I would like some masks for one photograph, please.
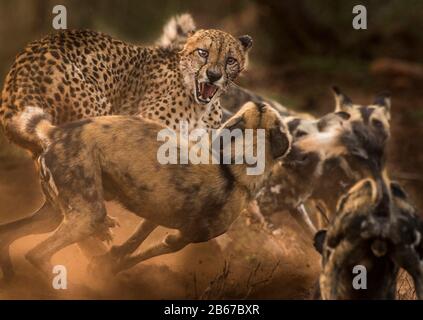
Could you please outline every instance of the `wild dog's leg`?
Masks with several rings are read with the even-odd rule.
[[[79,197],[75,197],[75,194],[83,195],[85,199],[91,198],[92,205],[103,203],[104,199],[102,194],[95,191],[100,189],[101,183],[98,172],[96,172],[95,162],[89,162],[83,166],[73,159],[65,159],[73,164],[71,166],[65,161],[50,161],[56,157],[52,156],[48,151],[38,158],[36,163],[39,170],[43,192],[52,203],[60,203],[65,199],[72,199],[71,202],[77,203]],[[105,229],[103,235],[108,239],[100,239],[88,237],[77,243],[82,252],[88,259],[105,254],[108,250],[107,246],[100,240],[111,240],[111,236],[108,232],[107,225],[110,228],[115,226],[116,222],[111,218],[107,216],[104,225]],[[82,159],[91,157],[85,149],[81,149],[79,155]],[[70,172],[75,178],[68,180],[62,180],[61,175]],[[76,170],[82,170],[85,183],[79,176],[81,173]],[[100,209],[105,210],[103,204]],[[90,206],[90,203],[85,203],[86,206]],[[64,147],[72,148],[70,145]],[[83,200],[79,205],[84,204]],[[67,205],[62,203],[62,207]],[[93,211],[97,211],[94,207]]]
[[[74,197],[75,201],[77,205],[71,205],[70,210],[65,213],[65,218],[59,227],[54,233],[31,250],[26,254],[26,258],[37,268],[47,274],[51,274],[50,258],[59,250],[71,244],[82,241],[89,237],[94,235],[99,232],[104,233],[108,227],[106,219],[106,211],[104,205],[101,201],[93,201],[89,203],[82,201],[79,197]]]
[[[54,178],[49,168],[46,164],[42,157],[40,157],[38,163],[40,170],[40,175],[42,180],[41,184],[43,191],[46,196],[50,201],[54,202],[57,195],[56,184],[55,186]],[[107,252],[108,250],[107,246],[100,240],[96,238],[90,237],[82,241],[78,242],[78,245],[84,255],[89,259],[93,258],[92,257],[101,255]],[[59,220],[57,226],[53,229],[46,232],[50,232],[57,228],[60,222]],[[88,190],[88,185],[84,188]],[[113,227],[113,225],[110,226]]]
[[[420,259],[416,259],[419,264],[419,267],[415,266],[412,268],[405,269],[412,277],[415,289],[416,295],[418,300],[423,300],[423,269],[422,265],[423,265],[422,261]]]
[[[100,240],[96,238],[92,237],[89,237],[77,243],[77,244],[81,251],[87,259],[91,259],[94,257],[99,256],[104,254],[108,252],[108,247]]]
[[[313,235],[315,234],[317,230],[316,229],[312,221],[311,220],[307,211],[304,204],[302,202],[297,209],[303,219],[309,228]]]
[[[108,247],[102,242],[105,241],[108,243],[112,241],[112,235],[110,229],[120,225],[119,224],[116,219],[113,218],[106,214],[105,219],[103,224],[102,222],[102,230],[98,230],[96,237],[91,236],[77,243],[83,254],[90,260],[94,257],[100,256],[106,254],[108,251]]]
[[[113,269],[113,273],[118,273],[124,270],[128,269],[145,260],[161,255],[175,252],[180,250],[189,244],[193,242],[190,238],[185,237],[182,233],[178,231],[178,233],[167,235],[165,239],[161,242],[154,245],[137,255],[128,257],[122,260],[120,264]]]
[[[395,248],[392,254],[393,260],[401,267],[409,273],[413,280],[414,285],[417,297],[419,300],[423,300],[423,261],[420,256],[419,252],[411,245],[400,245]]]
[[[423,273],[421,269],[420,272],[413,275],[413,280],[417,297],[417,299],[422,300],[423,300]]]
[[[3,272],[3,277],[6,279],[10,279],[14,274],[9,252],[10,245],[16,240],[27,235],[40,234],[54,231],[59,225],[63,218],[63,217],[59,210],[55,209],[47,202],[45,202],[42,207],[29,217],[12,222],[0,225],[0,267]]]
[[[326,205],[323,201],[319,200],[312,199],[311,201],[313,205],[314,209],[316,213],[317,227],[316,229],[319,230],[326,228],[327,228],[330,223],[330,219],[328,218],[332,215],[330,215],[330,211]]]
[[[130,238],[120,245],[114,246],[111,248],[110,252],[113,257],[119,257],[117,258],[123,257],[134,252],[141,244],[151,233],[155,229],[156,229],[158,225],[153,223],[148,220],[143,220],[138,226],[134,233],[132,234]]]
[[[145,219],[138,226],[130,238],[126,240],[123,244],[117,246],[113,246],[109,251],[102,255],[93,257],[93,258],[88,268],[89,272],[94,272],[98,274],[100,272],[105,275],[109,275],[113,270],[115,266],[119,265],[120,261],[130,254],[134,252],[151,233],[158,225],[151,222]]]
[[[302,204],[297,207],[297,208],[288,210],[290,214],[302,228],[306,233],[313,237],[317,230],[309,217],[304,205]]]
[[[247,207],[247,212],[257,221],[262,225],[266,225],[266,220],[261,212],[260,208],[256,200],[250,201]]]

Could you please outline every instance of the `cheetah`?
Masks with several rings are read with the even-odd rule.
[[[250,101],[258,103],[266,103],[275,109],[283,116],[300,116],[304,118],[308,118],[308,115],[299,113],[287,108],[278,102],[274,100],[242,87],[238,85],[233,85],[228,87],[226,91],[220,96],[220,102],[223,113],[223,121],[225,121],[238,111],[241,106]],[[172,17],[164,27],[162,35],[156,42],[157,45],[167,48],[178,48],[182,50],[185,43],[190,34],[196,30],[196,25],[193,18],[189,13],[186,13],[178,16]]]
[[[207,241],[225,232],[233,221],[252,198],[268,175],[273,165],[288,153],[291,139],[285,123],[276,110],[264,104],[257,104],[249,102],[220,129],[239,130],[245,135],[245,130],[263,129],[265,133],[265,172],[259,175],[248,175],[248,163],[239,163],[235,160],[230,164],[199,164],[157,165],[157,151],[161,143],[157,138],[158,132],[166,128],[161,124],[135,116],[110,116],[93,118],[44,129],[52,142],[38,160],[43,189],[54,210],[60,210],[65,217],[56,231],[27,254],[28,260],[44,272],[50,273],[49,260],[53,254],[64,247],[95,234],[102,225],[106,212],[103,195],[108,194],[135,214],[145,219],[128,241],[120,246],[111,248],[112,261],[119,262],[114,268],[115,272],[128,268],[139,262],[155,256],[180,250],[188,244]],[[176,234],[169,235],[160,243],[135,256],[129,256],[158,225],[178,230]],[[233,159],[239,157],[233,141]],[[253,149],[259,139],[253,139]],[[106,268],[110,263],[102,263]]]
[[[219,97],[246,67],[248,53],[253,44],[250,36],[234,37],[227,33],[217,30],[199,30],[191,34],[192,24],[186,15],[170,21],[170,25],[181,27],[181,34],[165,33],[168,43],[162,43],[156,46],[142,46],[132,45],[95,31],[66,30],[51,35],[30,44],[17,57],[6,78],[1,98],[0,119],[5,132],[11,141],[31,152],[35,158],[49,143],[41,132],[47,127],[93,117],[108,115],[139,115],[159,122],[177,130],[182,122],[188,123],[190,129],[198,127],[213,128],[220,126],[222,113],[219,104]],[[13,269],[9,254],[9,247],[18,234],[23,235],[53,231],[61,221],[62,215],[57,216],[48,203],[35,215],[0,226],[0,266],[6,279],[13,277]],[[78,244],[87,256],[106,248],[95,241],[87,241]],[[182,37],[184,44],[182,49],[169,43],[179,43]]]
[[[42,109],[54,125],[85,118],[108,115],[140,115],[146,118],[158,121],[177,131],[180,122],[186,122],[190,130],[194,128],[216,128],[220,126],[222,114],[219,103],[219,97],[246,67],[248,52],[252,45],[252,39],[248,36],[235,37],[222,31],[210,29],[197,31],[188,38],[182,51],[169,47],[146,47],[128,44],[101,33],[93,31],[67,30],[56,33],[29,44],[23,52],[18,55],[5,80],[0,111],[0,115],[6,134],[12,141],[36,154],[42,150],[45,143],[44,138],[38,134],[37,125],[40,118],[39,113],[28,121],[30,110]],[[29,124],[23,128],[22,123]]]

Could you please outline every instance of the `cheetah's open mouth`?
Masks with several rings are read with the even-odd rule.
[[[197,99],[200,103],[204,103],[205,104],[209,103],[216,93],[218,91],[219,87],[211,83],[207,82],[200,82],[196,81],[196,91]]]

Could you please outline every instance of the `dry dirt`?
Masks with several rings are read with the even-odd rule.
[[[23,257],[24,253],[47,235],[26,237],[16,242],[11,249],[18,276],[12,284],[0,284],[0,299],[128,299],[211,298],[307,299],[311,297],[319,272],[319,258],[307,238],[292,219],[283,213],[279,216],[283,226],[279,235],[268,234],[256,225],[246,226],[245,219],[240,219],[233,227],[231,232],[215,241],[189,246],[177,253],[156,258],[141,264],[116,277],[104,279],[86,273],[87,261],[76,245],[66,248],[53,257],[53,263],[65,265],[68,269],[69,289],[60,291],[53,290]],[[363,91],[363,85],[344,79],[328,79],[310,74],[303,75],[289,74],[289,80],[279,73],[272,75],[270,70],[265,68],[261,79],[256,67],[255,82],[244,78],[243,86],[258,89],[264,84],[268,84],[261,92],[280,92],[282,97],[291,97],[293,104],[303,111],[322,114],[332,111],[334,103],[328,88],[335,83],[342,83],[354,101],[361,103],[371,103],[375,88],[389,88],[393,94],[391,130],[391,140],[389,144],[388,161],[389,174],[403,185],[420,211],[423,206],[423,199],[420,195],[423,189],[423,134],[421,98],[421,85],[416,84],[405,87],[397,87],[391,78],[381,79],[372,79],[371,91]],[[31,160],[27,158],[23,160],[0,159],[0,223],[13,220],[29,214],[39,207],[43,199]],[[118,218],[122,227],[115,229],[115,243],[119,243],[131,233],[139,219],[115,204],[108,204],[109,214]],[[160,240],[168,230],[158,228],[143,245]],[[411,290],[407,287],[402,297],[409,298]]]
[[[55,290],[24,258],[24,253],[48,235],[29,236],[16,241],[10,248],[17,274],[15,281],[9,284],[0,283],[0,299],[160,299],[237,298],[302,299],[310,297],[319,272],[319,257],[291,218],[282,216],[286,226],[279,235],[273,235],[263,231],[258,225],[246,226],[246,219],[242,218],[233,226],[233,231],[217,240],[188,246],[180,252],[152,259],[133,268],[115,277],[105,279],[86,272],[88,261],[74,244],[53,256],[53,264],[66,266],[68,273],[68,290]],[[0,223],[10,221],[29,214],[41,205],[43,198],[31,160],[27,159],[1,168],[0,175]],[[128,237],[140,219],[112,202],[107,204],[109,214],[119,219],[120,226],[114,230],[114,243],[119,243]],[[161,240],[164,234],[172,231],[161,228],[155,231],[144,245]]]

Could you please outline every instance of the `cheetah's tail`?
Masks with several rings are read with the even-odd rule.
[[[161,47],[174,49],[172,48],[182,49],[185,43],[191,32],[195,32],[196,28],[194,21],[192,17],[189,13],[185,13],[185,14],[174,16],[167,22],[163,29],[163,32],[160,38],[156,44]]]
[[[45,150],[51,142],[50,137],[52,131],[57,127],[52,124],[50,116],[39,107],[28,106],[9,120],[5,127],[7,135],[9,136],[19,144],[23,144],[23,146],[35,146],[28,149]]]

